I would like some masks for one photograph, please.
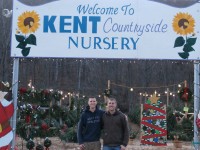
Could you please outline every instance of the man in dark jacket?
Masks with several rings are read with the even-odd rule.
[[[129,138],[128,123],[125,114],[124,114],[116,109],[117,107],[117,103],[115,99],[113,98],[109,98],[107,102],[107,110],[102,119],[103,119],[103,150],[125,150],[128,143]]]
[[[102,117],[104,113],[104,111],[99,109],[98,110],[96,98],[89,98],[88,103],[88,105],[86,109],[82,114],[78,125],[78,130],[77,134],[80,150],[101,150],[100,137],[102,126]]]

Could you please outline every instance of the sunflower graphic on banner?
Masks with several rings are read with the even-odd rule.
[[[183,47],[183,52],[180,52],[178,53],[180,57],[184,59],[188,59],[189,57],[189,53],[196,50],[191,46],[195,45],[197,38],[195,37],[195,33],[194,29],[195,25],[195,21],[191,14],[185,13],[180,13],[182,12],[178,13],[177,13],[173,20],[173,25],[172,23],[173,28],[176,33],[182,35],[175,39],[174,48],[179,47]],[[185,38],[183,37],[184,35],[185,37]]]
[[[16,35],[15,34],[16,39],[19,43],[16,48],[20,48],[22,50],[21,52],[23,56],[28,56],[30,52],[31,47],[27,45],[36,45],[36,37],[33,33],[38,29],[40,25],[39,21],[40,21],[39,15],[34,11],[27,11],[23,13],[18,17],[18,21],[17,25],[18,27]]]
[[[167,133],[166,114],[166,107],[159,99],[159,97],[156,97],[155,93],[152,97],[148,98],[145,104],[143,104],[143,110],[141,111],[142,115],[141,120],[141,132],[142,130],[141,139],[141,145],[163,146],[165,146],[167,145]]]

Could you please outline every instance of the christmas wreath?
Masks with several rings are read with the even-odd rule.
[[[26,147],[28,150],[32,150],[33,149],[35,145],[33,141],[31,140],[29,140],[26,145]]]
[[[104,95],[107,97],[110,97],[112,94],[112,90],[111,89],[107,89],[104,91]]]
[[[44,141],[44,145],[46,148],[47,149],[51,146],[52,142],[51,144],[51,139],[50,141],[47,137]]]
[[[36,146],[36,150],[44,150],[44,147],[40,144]]]
[[[181,89],[179,94],[179,98],[183,101],[186,102],[191,101],[192,97],[192,95],[193,95],[191,91],[188,87],[185,87]]]

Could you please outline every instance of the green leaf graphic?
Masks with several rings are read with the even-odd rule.
[[[197,38],[188,38],[186,42],[188,45],[193,46],[196,42]]]
[[[17,41],[20,42],[24,42],[25,38],[24,36],[20,35],[15,35]]]
[[[183,50],[185,52],[187,52],[196,51],[192,48],[194,47],[190,47],[192,46],[188,44],[185,44]]]
[[[177,37],[174,44],[174,48],[177,47],[183,46],[185,42],[184,38],[182,36],[178,36],[180,37]]]
[[[30,51],[30,48],[32,47],[28,47],[22,50],[22,55],[24,56],[28,56],[28,55]]]
[[[25,48],[27,44],[24,42],[20,42],[17,46],[16,48],[24,49]]]
[[[189,57],[189,53],[187,52],[181,52],[179,53],[178,53],[181,58],[186,59]]]
[[[32,34],[29,35],[29,36],[25,41],[27,44],[36,45],[36,36]]]

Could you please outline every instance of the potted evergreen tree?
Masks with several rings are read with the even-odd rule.
[[[137,137],[138,131],[135,131],[131,129],[129,133],[129,145],[132,145],[135,138]]]

